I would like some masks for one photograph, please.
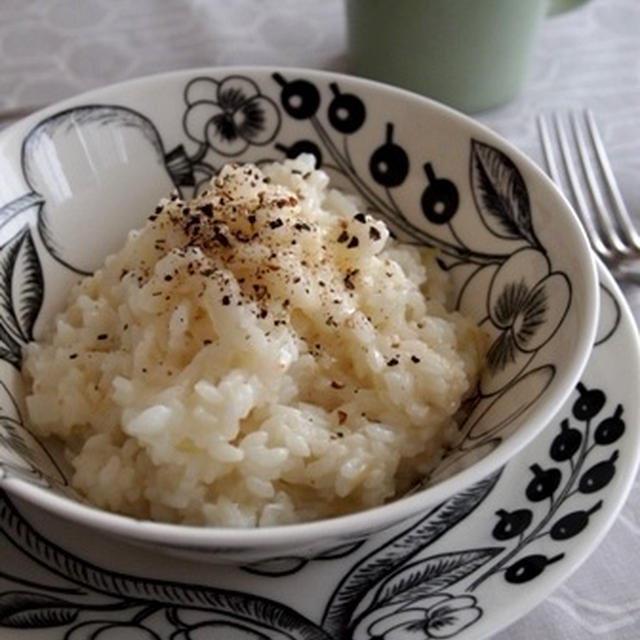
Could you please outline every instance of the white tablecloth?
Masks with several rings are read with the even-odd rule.
[[[347,71],[345,30],[342,0],[233,0],[27,0],[0,0],[0,111],[44,104],[97,86],[153,72],[203,65],[258,64],[293,65]],[[580,8],[545,21],[525,89],[516,100],[501,108],[475,116],[540,162],[541,157],[534,116],[542,109],[590,106],[595,112],[627,204],[636,217],[640,215],[640,0],[593,0]],[[636,640],[640,639],[640,491],[637,483],[619,519],[598,549],[567,582],[524,618],[495,636],[495,640],[586,640],[595,639]],[[636,317],[640,320],[640,288],[627,291]]]

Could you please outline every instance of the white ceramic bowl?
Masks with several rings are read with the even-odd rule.
[[[101,89],[54,105],[1,132],[0,139],[0,482],[3,489],[68,519],[138,543],[218,561],[247,563],[292,554],[310,558],[420,513],[474,484],[502,466],[546,425],[574,387],[587,358],[594,334],[598,303],[596,271],[582,228],[562,195],[531,161],[489,130],[466,117],[419,96],[358,78],[300,69],[208,68],[153,76]],[[448,453],[423,490],[367,512],[317,522],[255,530],[191,527],[142,521],[97,510],[73,498],[55,449],[30,435],[24,413],[20,368],[22,346],[39,334],[62,304],[70,283],[99,266],[106,255],[120,248],[128,230],[141,225],[159,198],[177,186],[187,197],[210,172],[228,161],[280,160],[303,151],[313,152],[338,186],[361,195],[382,216],[401,239],[436,247],[456,286],[458,307],[481,323],[492,339],[486,371],[456,445]],[[219,136],[222,120],[226,123],[226,136]]]

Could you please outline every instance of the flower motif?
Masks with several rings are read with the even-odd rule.
[[[542,252],[527,248],[516,252],[506,260],[494,274],[488,293],[488,318],[498,333],[487,354],[488,371],[482,382],[482,392],[490,394],[501,389],[520,373],[532,356],[552,338],[561,324],[569,309],[571,294],[570,285],[565,275],[559,272],[551,272],[548,260]]]
[[[418,640],[451,638],[477,621],[482,616],[482,611],[477,605],[476,597],[470,596],[455,596],[443,593],[424,597],[400,608],[394,604],[379,608],[364,618],[356,628],[353,636],[354,640],[366,639],[387,640]]]
[[[261,94],[257,85],[249,79],[238,76],[230,76],[221,81],[208,78],[198,78],[190,82],[185,89],[185,100],[188,106],[184,118],[184,127],[188,136],[195,141],[208,146],[215,151],[225,156],[236,156],[244,152],[251,145],[261,146],[270,143],[275,137],[280,127],[280,113],[275,103],[269,98]]]

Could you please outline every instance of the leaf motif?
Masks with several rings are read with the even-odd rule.
[[[533,229],[528,191],[523,178],[513,161],[501,151],[494,147],[472,139],[471,161],[470,166],[472,194],[478,211],[486,227],[497,237],[513,240],[524,239],[534,246],[540,246]]]
[[[3,318],[0,314],[0,359],[8,362],[19,368],[21,368],[22,350],[19,342],[16,341],[11,333],[6,328],[7,322],[11,324],[11,318]]]
[[[15,345],[21,343],[22,339],[18,323],[15,316],[12,300],[13,282],[13,271],[17,253],[18,253],[24,231],[21,231],[10,239],[7,243],[0,248],[0,340],[11,349]]]
[[[455,495],[436,507],[420,520],[409,527],[361,560],[343,579],[335,591],[325,611],[323,625],[330,634],[337,634],[346,627],[352,614],[365,595],[390,573],[394,568],[407,561],[434,542],[470,514],[489,494],[499,479],[501,471],[498,471],[465,490]]]
[[[0,312],[2,328],[0,340],[12,354],[22,344],[33,338],[33,326],[40,310],[43,298],[43,277],[41,267],[29,228],[25,227],[0,248]]]
[[[12,295],[16,318],[22,334],[27,341],[33,340],[33,328],[43,301],[44,287],[43,272],[30,229],[26,228],[17,252],[13,270]]]
[[[488,548],[468,550],[437,555],[410,564],[393,574],[380,587],[374,599],[374,604],[379,606],[416,600],[426,596],[439,592],[469,575],[489,561],[502,551],[503,547]]]
[[[75,620],[79,612],[78,607],[56,597],[34,593],[20,591],[4,592],[0,597],[0,626],[26,629],[52,627],[65,625]]]

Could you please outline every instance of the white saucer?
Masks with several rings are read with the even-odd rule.
[[[69,640],[199,640],[206,638],[229,640],[353,640],[430,637],[480,640],[514,622],[541,601],[587,558],[611,526],[631,488],[640,456],[640,350],[634,321],[612,277],[600,268],[602,296],[598,340],[576,390],[546,430],[497,475],[462,493],[412,523],[337,550],[308,564],[296,558],[242,569],[193,563],[121,545],[0,495],[0,639]],[[293,610],[286,605],[303,590],[309,593],[304,610]]]

